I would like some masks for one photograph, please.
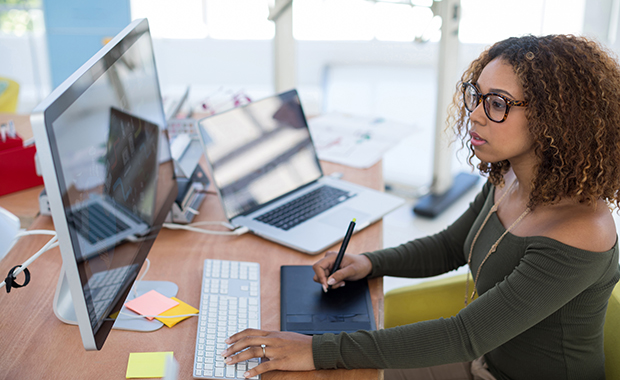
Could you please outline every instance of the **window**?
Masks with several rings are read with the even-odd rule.
[[[519,36],[527,34],[540,35],[559,33],[582,34],[585,6],[585,0],[522,0],[518,1],[506,0],[461,0],[462,8],[462,15],[459,30],[459,40],[464,43],[477,43],[490,44],[512,36]]]
[[[366,0],[294,0],[293,7],[293,33],[296,40],[334,40],[367,41],[375,39],[382,41],[412,41],[416,39],[438,39],[439,20],[435,18],[429,7],[421,6],[414,6],[400,3],[378,2]]]
[[[152,36],[156,38],[176,38],[180,39],[205,38],[208,33],[205,21],[205,13],[203,0],[185,0],[181,1],[163,0],[133,0],[131,3],[131,11],[132,19],[145,18],[149,19],[149,25]]]
[[[131,6],[132,18],[148,18],[152,35],[157,38],[198,39],[208,37],[219,39],[251,40],[260,39],[272,39],[275,33],[275,27],[272,22],[268,20],[270,0],[185,0],[181,1],[169,0],[131,0]]]
[[[22,36],[29,32],[37,31],[43,28],[43,14],[41,10],[42,0],[0,0],[0,34],[17,36],[18,37]]]
[[[272,39],[275,34],[275,26],[273,22],[268,20],[270,1],[260,0],[207,0],[207,22],[210,32],[210,37],[217,39],[250,40],[257,40]]]
[[[432,11],[429,7],[419,6],[413,6],[402,4],[376,3],[374,12],[376,19],[375,39],[383,41],[412,41],[418,39],[425,40],[438,40],[440,36],[441,18],[434,15]]]
[[[296,40],[339,41],[439,41],[441,19],[431,11],[432,0],[415,0],[410,4],[404,4],[405,0],[394,1],[384,0],[293,0],[293,33]],[[196,39],[208,37],[216,39],[245,40],[271,40],[275,33],[275,24],[268,20],[269,10],[276,0],[131,0],[132,18],[148,17],[152,33],[155,38],[181,38]],[[512,36],[527,34],[571,33],[578,34],[582,32],[586,0],[461,0],[462,10],[459,38],[461,42],[487,44]],[[41,0],[11,0],[15,2],[40,4]],[[24,21],[10,21],[11,25],[23,25]],[[24,26],[12,26],[15,31],[23,30]],[[12,20],[18,20],[21,16],[13,16]]]

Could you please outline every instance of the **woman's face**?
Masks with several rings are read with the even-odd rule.
[[[511,107],[505,121],[498,123],[490,120],[486,115],[481,102],[470,115],[471,124],[470,128],[471,144],[476,156],[482,161],[492,163],[509,160],[513,167],[521,162],[535,159],[533,146],[534,140],[528,129],[528,124],[525,114],[525,107]],[[482,95],[491,92],[500,94],[511,100],[524,101],[523,90],[511,66],[500,59],[494,59],[484,68],[476,84],[478,90]]]

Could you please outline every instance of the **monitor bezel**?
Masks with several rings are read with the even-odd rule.
[[[34,109],[31,115],[31,124],[36,144],[38,160],[44,181],[52,218],[57,235],[63,263],[57,293],[61,282],[67,287],[85,350],[100,350],[114,324],[111,320],[104,322],[95,332],[92,328],[73,245],[74,243],[63,206],[68,199],[63,199],[64,178],[59,162],[59,157],[54,147],[56,143],[52,126],[56,119],[108,69],[141,36],[146,32],[150,35],[148,22],[145,18],[133,21],[60,85]],[[177,186],[173,172],[171,192],[166,195],[161,208],[155,216],[150,238],[144,241],[137,252],[135,262],[141,267],[145,260],[158,232],[166,217],[177,195]],[[112,311],[119,311],[131,287],[127,287]],[[58,297],[65,303],[68,297],[56,294],[55,301]],[[161,95],[158,78],[156,82],[161,105]],[[162,104],[161,108],[162,120],[164,115]]]

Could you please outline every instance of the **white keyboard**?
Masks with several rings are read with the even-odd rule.
[[[234,365],[226,365],[221,354],[228,346],[224,341],[230,336],[247,328],[260,328],[260,268],[258,263],[207,259],[204,263],[202,287],[193,372],[193,377],[203,379],[245,379],[242,375],[248,370],[260,364],[257,358]],[[260,379],[259,375],[251,379]]]

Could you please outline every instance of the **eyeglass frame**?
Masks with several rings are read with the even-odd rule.
[[[506,109],[503,116],[502,120],[498,121],[494,120],[490,117],[489,113],[485,105],[486,103],[483,104],[483,109],[488,119],[494,122],[499,123],[504,122],[507,118],[511,106],[520,107],[526,107],[529,103],[526,101],[518,101],[509,99],[502,95],[497,93],[491,92],[486,94],[482,94],[474,84],[470,82],[464,82],[462,86],[463,88],[462,94],[463,98],[463,104],[466,110],[471,113],[483,102],[487,99],[487,97],[492,95],[501,98],[506,104]],[[469,109],[465,101],[465,95],[467,90],[467,86],[471,86],[476,92],[478,100],[473,110]]]

